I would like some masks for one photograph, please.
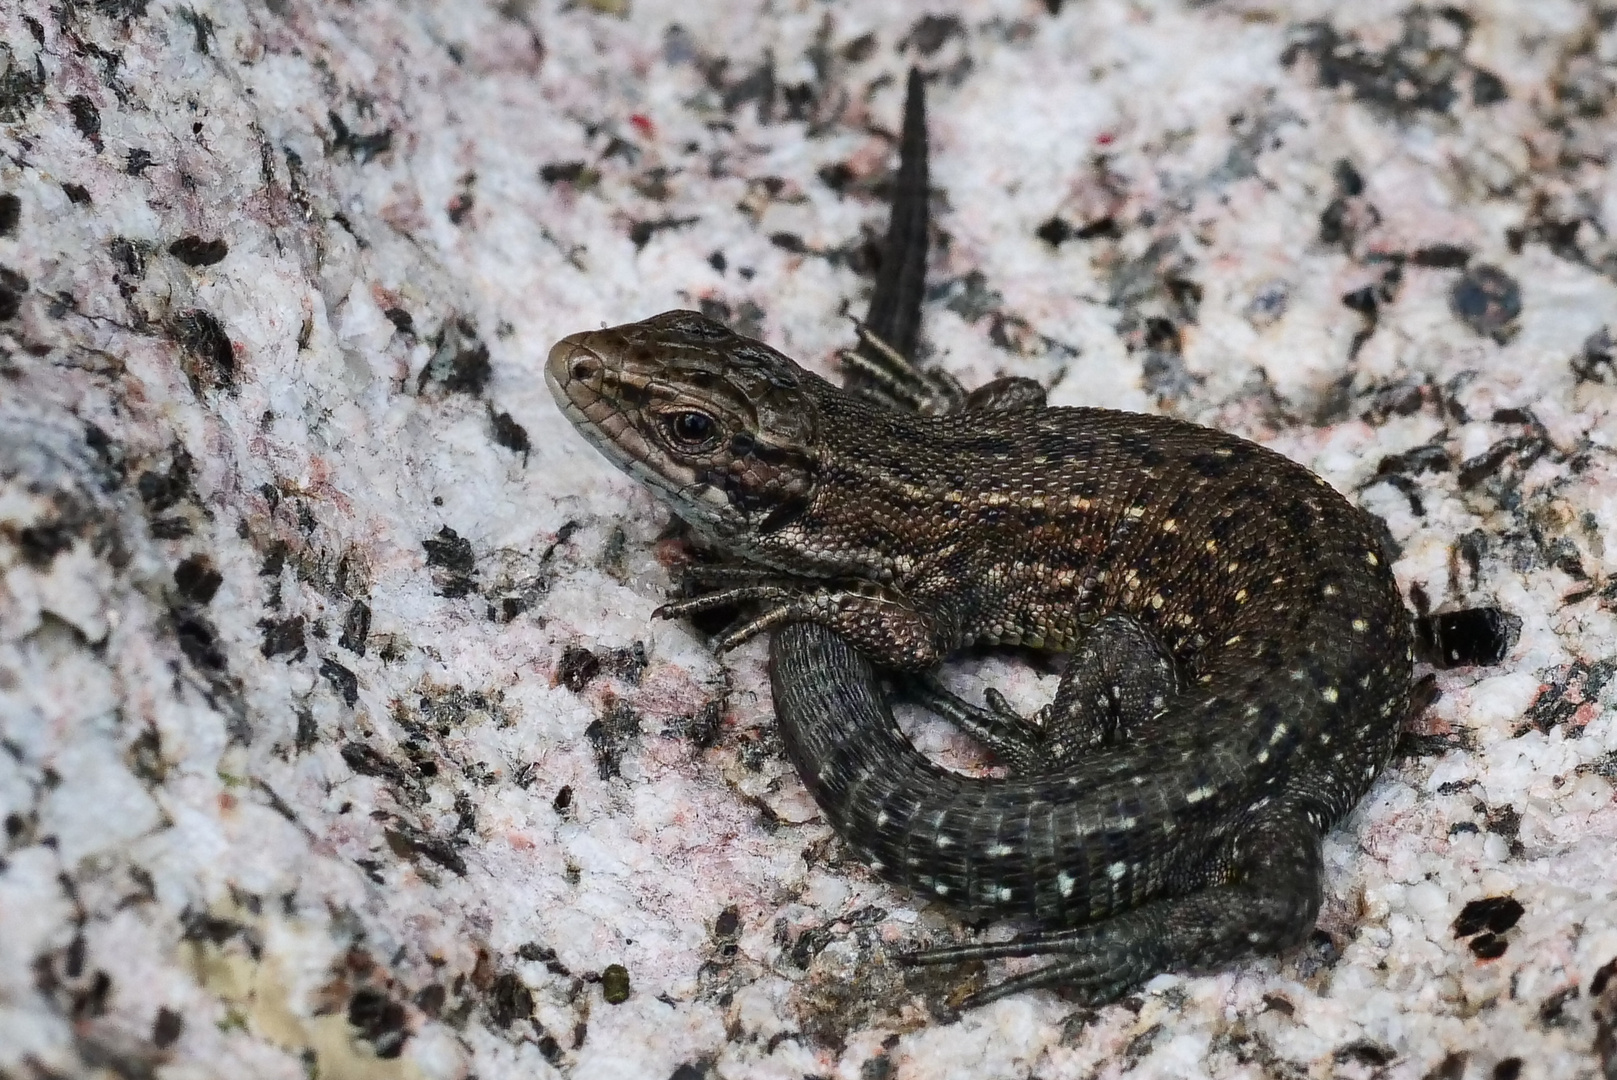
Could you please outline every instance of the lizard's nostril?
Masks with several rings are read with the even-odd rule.
[[[595,362],[588,358],[579,358],[574,360],[569,369],[572,377],[577,380],[586,381],[592,378],[598,374],[599,368]]]

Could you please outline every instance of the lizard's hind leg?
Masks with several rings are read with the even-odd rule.
[[[1006,942],[952,946],[912,953],[898,958],[904,965],[925,966],[1010,957],[1051,957],[1054,963],[1012,977],[969,996],[959,1007],[965,1010],[1029,989],[1065,988],[1093,1005],[1110,1002],[1163,970],[1212,969],[1246,956],[1274,953],[1303,941],[1314,926],[1323,895],[1323,856],[1318,830],[1305,813],[1293,805],[1272,804],[1252,816],[1220,845],[1200,868],[1195,892],[1153,902],[1084,927],[1032,932]]]
[[[1087,749],[1125,743],[1137,729],[1163,712],[1180,695],[1185,682],[1176,660],[1155,635],[1130,616],[1113,614],[1102,617],[1088,632],[1063,673],[1054,701],[1040,713],[1046,744],[1047,770],[1062,771]],[[989,706],[997,709],[1004,701],[996,693]]]

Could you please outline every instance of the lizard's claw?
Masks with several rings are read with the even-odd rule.
[[[855,325],[863,349],[845,351],[838,356],[845,367],[866,377],[871,383],[866,394],[900,411],[934,415],[954,412],[967,395],[958,381],[941,369],[921,368],[902,355],[863,323],[856,320]]]
[[[768,609],[759,616],[738,625],[733,625],[715,638],[712,643],[715,651],[719,653],[727,652],[761,633],[797,618],[796,612],[789,606],[783,605]]]
[[[1023,775],[1038,771],[1044,747],[1044,732],[1013,709],[997,690],[986,690],[987,707],[974,705],[949,690],[932,673],[903,680],[900,684],[905,696],[935,713],[988,747],[1015,774]]]
[[[788,605],[796,595],[795,591],[776,584],[756,584],[725,589],[664,603],[653,611],[653,617],[665,619],[676,619],[716,609],[751,603],[761,603],[777,606]]]
[[[856,581],[833,583],[795,579],[777,572],[761,574],[733,573],[716,566],[700,575],[736,582],[749,582],[686,598],[670,600],[654,610],[654,618],[675,619],[718,609],[754,604],[759,609],[757,615],[723,632],[712,642],[716,651],[725,652],[759,634],[792,621],[812,622],[837,630],[879,664],[904,670],[925,670],[940,660],[936,628],[901,596],[891,594],[875,583]]]
[[[682,568],[677,578],[678,588],[688,594],[703,585],[730,585],[778,583],[783,579],[778,571],[762,567],[730,563],[691,563]]]
[[[1043,733],[1051,710],[1049,705],[1042,706],[1032,717],[1023,714],[1014,708],[999,690],[989,687],[984,690],[985,703],[990,712],[1012,727],[1028,728]]]
[[[1114,1001],[1164,967],[1166,958],[1132,943],[1110,923],[1070,930],[1034,932],[999,943],[957,945],[900,954],[895,958],[902,966],[929,966],[1008,957],[1053,956],[1055,962],[1020,974],[970,994],[950,1011],[957,1014],[1030,989],[1061,989],[1090,1005],[1101,1005]]]
[[[758,583],[736,586],[666,603],[653,610],[654,618],[675,619],[717,609],[749,604],[763,605],[763,611],[755,617],[733,625],[713,639],[712,646],[717,653],[727,652],[763,632],[781,624],[802,617],[802,590],[778,583],[778,575],[746,574],[747,568],[712,567],[711,570],[741,570],[738,574],[722,573],[713,577],[737,581],[753,580]]]

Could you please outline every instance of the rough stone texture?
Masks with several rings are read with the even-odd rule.
[[[1589,2],[974,2],[945,17],[856,2],[349,3],[23,0],[0,9],[0,1076],[438,1077],[1163,1076],[1593,1077],[1617,1071],[1617,724],[1613,712],[1617,419],[1617,7]],[[1124,1004],[1092,1012],[1043,993],[928,1026],[922,993],[948,993],[972,972],[905,977],[887,951],[950,919],[845,859],[778,753],[757,646],[718,663],[690,627],[649,621],[679,552],[651,498],[592,454],[551,405],[538,365],[559,335],[676,306],[701,307],[827,371],[867,293],[904,68],[931,70],[939,248],[925,330],[935,358],[969,383],[1010,372],[1046,380],[1056,401],[1164,410],[1256,437],[1308,464],[1386,518],[1411,598],[1438,609],[1494,602],[1523,619],[1521,640],[1498,668],[1438,673],[1436,705],[1411,723],[1406,753],[1327,847],[1330,893],[1316,940],[1292,954],[1201,977],[1162,976]],[[959,664],[961,686],[987,678],[1031,702],[1051,685],[1014,658]],[[966,761],[964,740],[923,723],[921,744]]]

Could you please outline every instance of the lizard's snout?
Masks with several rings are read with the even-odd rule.
[[[593,396],[597,393],[604,366],[602,360],[586,343],[584,334],[574,334],[560,340],[550,349],[545,368],[546,380],[557,400],[579,403],[580,396]]]

